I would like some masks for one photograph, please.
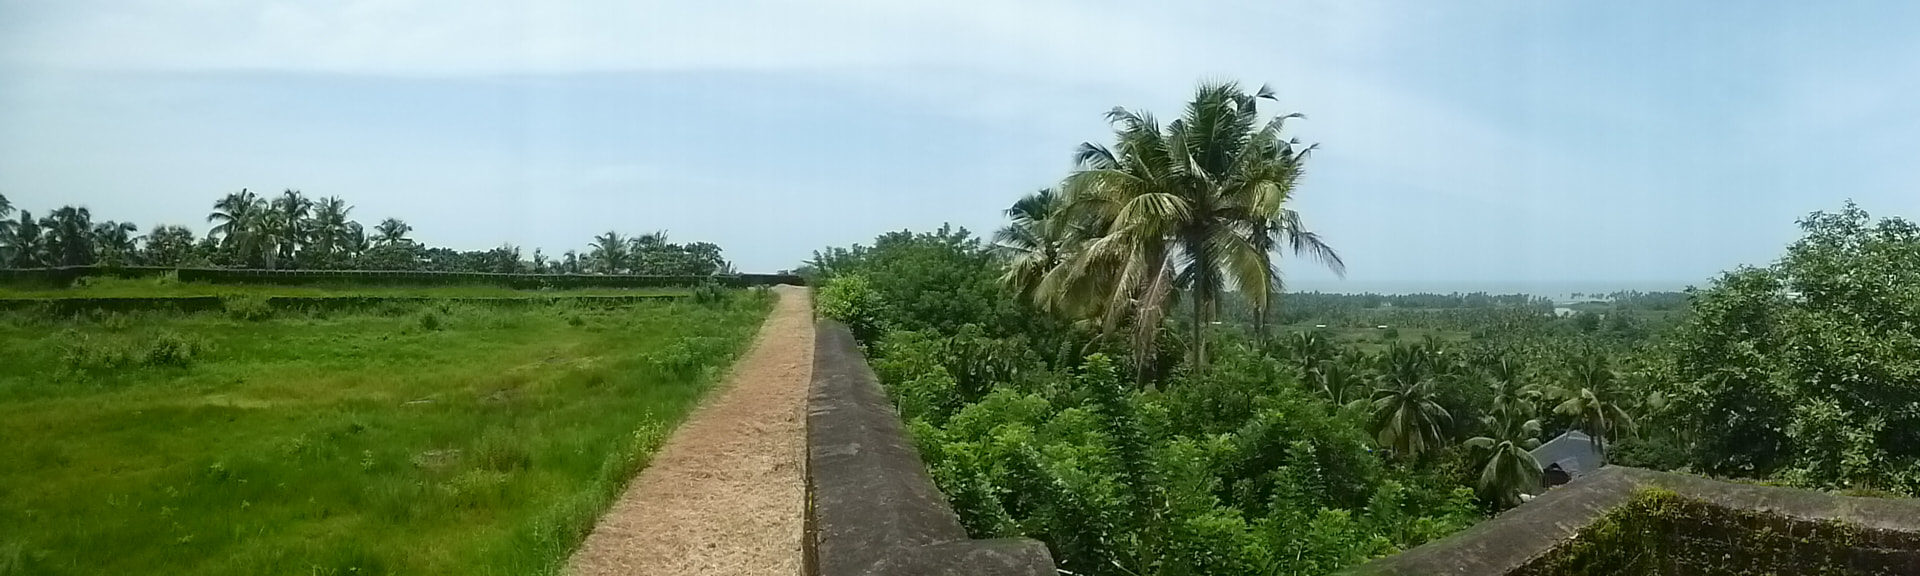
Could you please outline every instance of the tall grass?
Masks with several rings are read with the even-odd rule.
[[[0,314],[0,474],[0,574],[554,574],[613,498],[751,337],[771,298],[742,291],[725,306],[654,302],[613,309],[551,305],[508,308],[427,304],[404,310],[240,318],[224,312],[51,317],[25,312]]]

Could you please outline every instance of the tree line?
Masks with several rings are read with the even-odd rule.
[[[210,225],[203,237],[181,225],[157,225],[141,235],[136,224],[111,220],[95,221],[88,207],[63,205],[40,218],[0,197],[0,268],[31,268],[84,265],[214,267],[277,269],[436,271],[527,273],[703,275],[733,272],[718,246],[707,242],[671,243],[664,231],[630,235],[610,231],[593,238],[585,250],[549,255],[537,248],[529,255],[510,243],[488,250],[461,250],[427,246],[411,238],[414,228],[400,218],[385,218],[369,229],[350,217],[354,207],[336,195],[315,199],[290,189],[269,198],[244,189],[216,200],[205,221]]]

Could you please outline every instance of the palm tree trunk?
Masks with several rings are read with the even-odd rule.
[[[1150,390],[1156,388],[1149,378],[1149,369],[1155,363],[1157,338],[1163,321],[1165,302],[1173,280],[1164,250],[1153,257],[1152,271],[1146,289],[1140,298],[1139,311],[1135,318],[1136,327],[1134,357],[1136,369],[1136,379]]]
[[[1191,352],[1190,359],[1192,366],[1196,369],[1204,368],[1205,363],[1205,339],[1203,330],[1206,322],[1204,311],[1206,308],[1204,295],[1197,290],[1192,295],[1191,341],[1190,348]]]

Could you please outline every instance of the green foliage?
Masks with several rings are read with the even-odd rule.
[[[1691,316],[1674,334],[1659,361],[1668,375],[1657,389],[1670,404],[1658,426],[1678,429],[1691,439],[1690,465],[1715,474],[1774,477],[1795,485],[1819,488],[1874,488],[1920,494],[1920,409],[1920,389],[1914,377],[1920,374],[1920,240],[1920,227],[1900,218],[1874,219],[1851,203],[1838,213],[1815,213],[1800,222],[1805,236],[1788,248],[1786,256],[1768,268],[1743,268],[1727,273],[1695,295]]]
[[[692,297],[695,303],[703,305],[724,305],[730,302],[732,293],[718,282],[709,280],[698,285],[694,288]]]
[[[273,316],[274,311],[266,296],[254,294],[236,294],[222,297],[222,306],[228,316],[237,320],[254,321],[266,319]]]
[[[420,329],[427,331],[435,331],[440,330],[443,326],[443,321],[439,312],[429,309],[420,313],[418,317],[418,325]]]
[[[871,325],[904,330],[934,330],[950,334],[969,324],[980,326],[991,335],[1004,335],[1032,325],[1036,319],[1010,298],[999,284],[996,257],[966,230],[943,227],[933,233],[891,232],[878,237],[871,247],[858,245],[817,251],[809,264],[817,276],[826,279],[817,305],[821,305],[835,278],[857,275],[865,279],[859,290],[872,292],[871,298],[861,294],[862,301],[875,303],[857,311],[871,315]]]
[[[160,329],[138,335],[110,334],[88,334],[72,329],[59,335],[61,366],[68,371],[81,373],[150,367],[186,367],[192,365],[196,357],[209,351],[210,347],[206,339],[165,329]]]
[[[856,339],[864,343],[870,343],[880,336],[884,328],[888,326],[889,314],[887,302],[884,297],[865,276],[861,275],[831,276],[819,290],[815,300],[816,314],[846,324]]]
[[[1047,542],[1060,568],[1079,574],[1224,574],[1323,573],[1451,533],[1479,518],[1472,491],[1444,474],[1408,471],[1373,452],[1358,417],[1328,404],[1299,381],[1287,364],[1246,345],[1223,345],[1214,370],[1185,374],[1155,392],[1134,386],[1111,358],[1097,352],[1079,360],[1073,369],[1048,369],[1044,358],[1018,353],[1020,338],[992,338],[977,327],[963,326],[953,332],[889,330],[870,349],[871,365],[894,397],[935,480],[971,534],[977,537],[1025,535]]]

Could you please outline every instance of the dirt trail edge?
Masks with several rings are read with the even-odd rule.
[[[648,575],[797,575],[801,571],[804,503],[805,403],[810,385],[814,339],[809,292],[804,287],[777,286],[778,300],[749,349],[728,376],[671,436],[595,528],[569,562],[568,573],[577,576]]]

